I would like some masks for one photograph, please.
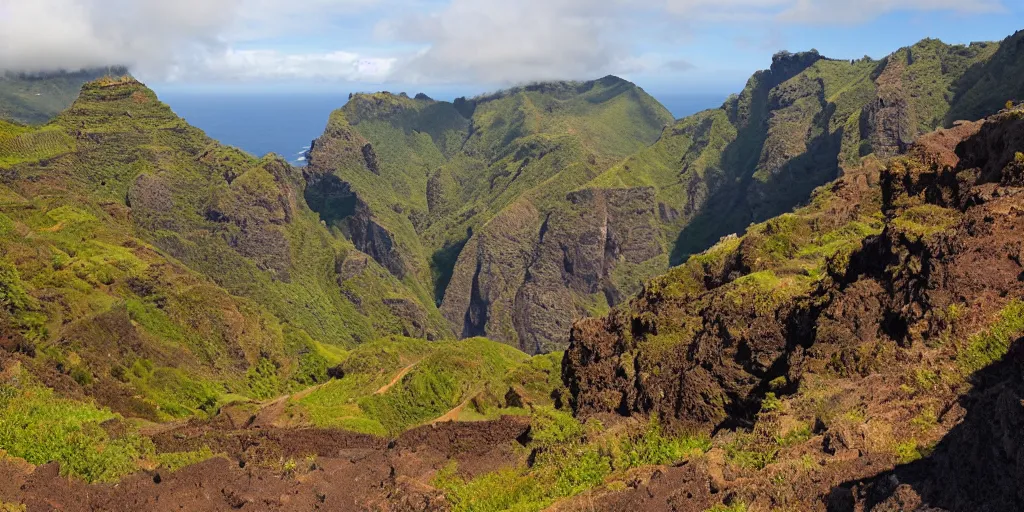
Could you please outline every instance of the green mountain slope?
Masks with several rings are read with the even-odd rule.
[[[90,82],[73,106],[44,127],[30,128],[0,122],[0,167],[3,171],[0,250],[3,271],[5,348],[32,356],[24,361],[35,376],[73,396],[89,395],[119,413],[156,420],[215,411],[218,404],[235,396],[266,398],[289,389],[324,381],[339,351],[391,334],[437,339],[452,337],[432,302],[420,302],[403,284],[344,239],[331,234],[302,198],[305,183],[300,172],[272,154],[259,160],[233,148],[221,146],[181,120],[149,90],[131,78]]]
[[[639,290],[641,283],[729,235],[805,203],[813,190],[871,154],[884,158],[903,152],[917,137],[964,115],[976,118],[995,112],[1016,92],[1009,77],[1014,76],[1019,33],[1001,44],[950,45],[927,39],[882,59],[832,60],[813,52],[775,55],[771,68],[754,74],[743,91],[719,107],[682,119],[655,135],[665,118],[663,108],[633,85],[612,77],[593,82],[543,84],[450,104],[387,94],[359,95],[333,116],[327,132],[311,150],[311,170],[324,185],[307,190],[313,208],[424,298],[431,288],[456,336],[484,336],[506,342],[532,353],[563,349],[573,320],[600,314]]]
[[[333,114],[324,136],[314,142],[309,158],[307,200],[320,216],[425,299],[446,297],[444,311],[456,335],[489,336],[505,341],[515,341],[515,328],[507,314],[501,328],[465,326],[465,309],[449,305],[449,284],[457,259],[474,233],[500,217],[512,215],[531,234],[521,247],[511,247],[497,266],[514,265],[529,259],[534,248],[532,243],[550,211],[566,208],[565,195],[594,177],[615,162],[655,141],[672,116],[659,104],[634,85],[612,76],[594,82],[538,84],[453,103],[388,94],[355,95],[345,107]],[[471,294],[462,286],[465,277],[457,274],[456,288],[450,299],[457,304]],[[499,287],[503,295],[523,281],[522,269]],[[498,275],[498,267],[487,275]]]
[[[1016,35],[1002,45],[984,43],[954,47],[931,39],[901,50],[883,60],[836,61],[812,53],[776,55],[772,67],[753,76],[742,93],[729,99],[721,108],[694,114],[668,127],[656,143],[612,165],[608,170],[565,196],[560,206],[541,213],[522,205],[484,227],[467,243],[442,309],[452,323],[478,327],[464,330],[464,334],[481,334],[515,343],[528,352],[564,348],[566,330],[574,319],[598,314],[639,290],[640,283],[714,244],[722,236],[745,231],[749,224],[781,214],[808,200],[814,188],[837,177],[844,166],[854,165],[868,155],[888,156],[904,151],[917,136],[942,125],[969,101],[985,103],[978,116],[996,111],[1009,98],[1003,88],[963,94],[964,81],[987,67],[1012,70],[1013,57],[1000,49],[1015,47]],[[521,220],[531,216],[543,218],[545,230],[533,230]],[[505,254],[525,255],[511,264]]]
[[[606,316],[576,323],[562,369],[579,418],[611,414],[656,416],[680,431],[714,431],[717,454],[706,473],[679,475],[672,487],[703,489],[692,496],[718,503],[723,493],[703,490],[723,470],[737,472],[728,488],[751,503],[782,503],[797,509],[815,509],[825,502],[839,509],[881,510],[933,506],[946,510],[1019,508],[1021,498],[1007,476],[1019,462],[1019,433],[1008,418],[1020,418],[1021,350],[1024,339],[1024,268],[1019,241],[1024,219],[1020,214],[1024,188],[1024,111],[1017,105],[988,118],[920,136],[906,154],[883,160],[871,158],[815,192],[808,206],[751,226],[743,236],[729,237],[645,285],[641,293]]]
[[[0,75],[0,119],[23,124],[37,125],[45,123],[70,106],[77,97],[81,88],[86,83],[107,76],[122,76],[128,72],[123,68],[103,68],[83,70],[74,72],[63,72],[24,74],[7,72]]]

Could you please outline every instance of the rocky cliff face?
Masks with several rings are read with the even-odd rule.
[[[481,234],[472,238],[460,255],[442,311],[453,324],[462,323],[462,336],[482,335],[499,339],[516,339],[520,348],[529,353],[546,352],[559,349],[573,319],[591,315],[595,304],[614,303],[633,290],[620,290],[614,278],[622,266],[642,264],[665,254],[657,236],[657,222],[651,189],[611,190],[588,189],[568,195],[569,208],[543,215],[526,202],[518,209],[509,209],[488,224]]]
[[[572,319],[606,307],[608,298],[636,291],[640,278],[630,278],[628,288],[612,278],[620,260],[636,266],[665,253],[654,228],[650,190],[612,191],[578,189],[610,163],[654,141],[670,118],[666,110],[632,84],[610,76],[594,82],[537,84],[453,104],[392,94],[358,95],[333,116],[326,133],[310,150],[308,201],[327,223],[337,226],[360,249],[407,283],[433,293],[456,335],[487,335],[533,352],[553,350],[563,345]]]
[[[576,322],[562,368],[574,409],[580,415],[658,415],[682,429],[752,428],[751,436],[784,430],[787,421],[815,422],[810,438],[829,457],[842,457],[847,462],[822,470],[818,482],[836,481],[813,490],[787,491],[789,499],[833,510],[949,509],[1018,508],[1019,490],[1000,475],[982,483],[984,473],[1014,474],[1019,444],[1013,429],[1018,416],[1016,340],[1024,334],[1020,297],[1024,296],[1019,234],[1024,231],[1024,190],[1020,172],[1024,143],[1022,111],[1012,109],[981,123],[968,123],[918,139],[907,155],[882,164],[867,163],[818,191],[809,206],[751,228],[745,237],[728,239],[645,286],[641,294],[603,318]],[[738,480],[730,484],[746,503],[781,504]],[[999,460],[998,468],[969,473],[952,465],[959,456],[968,461]],[[856,410],[839,419],[827,408]],[[770,460],[784,460],[779,447]]]
[[[869,155],[885,158],[904,153],[923,134],[952,123],[958,113],[992,114],[1012,91],[981,93],[985,68],[1006,76],[1014,73],[1019,34],[1000,44],[949,45],[928,39],[879,60],[839,61],[812,52],[776,54],[769,69],[754,74],[743,91],[717,108],[682,119],[663,131],[664,110],[634,85],[613,77],[592,82],[539,84],[453,104],[386,94],[357,96],[337,114],[311,153],[312,172],[340,179],[364,205],[345,222],[352,242],[425,296],[431,289],[455,335],[484,334],[530,351],[564,348],[570,319],[602,313],[638,289],[638,284],[710,247],[717,239],[805,204],[814,189],[834,179]],[[592,222],[603,223],[602,202],[581,198],[589,191],[628,202],[646,226],[653,211],[651,238],[599,242]],[[591,265],[592,252],[604,243],[623,256],[616,264]],[[586,238],[563,237],[556,228],[562,222],[577,222]],[[581,248],[559,260],[557,246],[571,240]],[[317,207],[327,220],[333,208]]]

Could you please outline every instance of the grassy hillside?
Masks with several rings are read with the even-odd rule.
[[[332,352],[392,334],[436,338],[448,337],[448,330],[432,302],[422,302],[387,271],[324,226],[303,200],[302,174],[274,155],[259,159],[216,143],[175,116],[151,91],[129,77],[88,83],[73,106],[46,125],[35,129],[0,122],[0,166],[4,175],[0,196],[0,262],[4,269],[6,348],[29,357],[23,363],[48,386],[69,386],[71,396],[90,396],[119,413],[155,420],[215,412],[219,404],[241,397],[267,398],[297,387],[325,381]]]
[[[317,140],[310,153],[308,200],[321,217],[414,290],[421,299],[441,301],[446,296],[457,260],[473,234],[500,217],[525,209],[533,213],[516,221],[536,236],[550,213],[566,209],[565,195],[594,177],[611,164],[655,141],[672,116],[659,104],[634,85],[612,76],[598,81],[537,84],[452,103],[385,93],[354,95],[346,106],[333,114],[324,136]],[[447,306],[449,326],[458,334],[469,336],[485,335],[513,343],[516,336],[508,316],[502,328],[467,328],[461,317],[466,313]],[[499,265],[516,265],[535,251],[531,240],[522,240],[522,247],[510,249]],[[500,294],[513,293],[522,274],[502,282]],[[452,294],[457,302],[470,299],[471,291],[462,287]]]
[[[535,353],[564,348],[572,320],[601,314],[641,288],[641,283],[713,245],[717,240],[805,203],[813,190],[872,154],[884,158],[901,153],[919,136],[966,114],[975,118],[995,112],[1014,92],[999,84],[1012,83],[1017,35],[1000,44],[950,45],[927,39],[882,59],[832,60],[813,52],[776,54],[770,69],[756,73],[741,92],[716,109],[701,112],[661,129],[667,119],[663,107],[630,83],[611,77],[593,82],[537,84],[451,104],[388,94],[357,95],[335,116],[311,153],[312,173],[325,177],[312,189],[314,209],[426,300],[431,291],[456,336],[487,336]]]
[[[362,345],[344,355],[336,369],[343,376],[315,389],[292,397],[284,424],[310,424],[322,427],[332,427],[379,435],[394,435],[410,428],[434,421],[470,421],[496,418],[501,415],[525,415],[531,406],[551,406],[561,387],[561,353],[530,357],[509,346],[479,337],[455,342],[428,342],[412,339],[388,339]]]

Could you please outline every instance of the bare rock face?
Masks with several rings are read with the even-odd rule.
[[[917,120],[912,106],[905,91],[902,75],[907,63],[899,58],[891,58],[876,80],[877,86],[876,98],[863,109],[860,122],[862,139],[870,142],[872,150],[879,156],[891,156],[905,152],[918,134]]]
[[[530,354],[564,348],[572,319],[590,316],[584,305],[587,300],[615,304],[625,295],[615,282],[613,274],[620,263],[640,264],[665,254],[659,239],[656,204],[652,188],[614,190],[587,189],[567,196],[567,208],[541,215],[530,203],[523,202],[488,224],[486,228],[470,240],[461,254],[441,310],[462,336],[485,336],[515,345]]]
[[[385,228],[375,221],[366,209],[362,207],[357,207],[356,214],[348,219],[348,228],[351,239],[356,248],[372,257],[395,276],[400,279],[406,276],[407,269],[406,264],[397,248],[392,234]]]

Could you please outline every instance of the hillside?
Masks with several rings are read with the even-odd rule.
[[[121,76],[127,74],[127,70],[123,68],[84,69],[76,72],[59,72],[30,74],[5,72],[0,76],[0,119],[21,124],[36,125],[44,124],[71,105],[78,96],[80,89],[86,83],[107,76]]]
[[[578,322],[563,365],[576,415],[607,418],[609,414],[654,415],[684,431],[718,431],[707,461],[690,472],[675,471],[658,487],[668,504],[684,489],[704,489],[690,499],[712,503],[720,499],[706,490],[718,488],[727,503],[742,503],[742,509],[919,510],[1009,510],[1021,507],[1018,485],[1010,483],[1019,459],[1019,355],[1024,335],[1024,265],[1021,260],[1024,141],[1024,111],[1017,107],[980,123],[966,123],[919,138],[907,155],[882,162],[872,159],[816,193],[808,206],[751,227],[744,237],[731,237],[646,285],[642,293],[604,318]],[[641,494],[640,488],[615,499],[627,504]]]
[[[267,398],[291,388],[327,380],[327,369],[339,351],[392,334],[438,339],[451,338],[433,303],[422,303],[384,269],[325,228],[304,202],[302,174],[274,155],[258,159],[218,144],[177,117],[139,82],[126,78],[89,83],[70,109],[39,129],[0,123],[0,166],[3,170],[2,237],[5,347],[32,357],[24,364],[47,384],[74,396],[87,395],[116,412],[157,421],[212,411],[234,397]]]
[[[813,53],[781,54],[723,106],[676,121],[642,89],[620,78],[535,84],[452,103],[399,93],[358,94],[334,114],[303,169],[221,145],[179,118],[144,85],[127,75],[88,82],[68,108],[38,127],[0,120],[0,511],[43,510],[646,510],[741,512],[776,510],[1014,510],[1024,508],[1020,484],[1024,381],[1024,106],[1014,102],[1024,32],[999,43],[952,46],[928,39],[881,60],[836,61]]]
[[[1024,109],[1016,106],[987,119],[920,136],[903,156],[868,158],[814,193],[808,205],[751,227],[644,285],[642,291],[604,316],[575,323],[566,355],[531,356],[482,338],[434,343],[390,335],[349,348],[309,341],[322,362],[300,361],[294,375],[280,359],[255,365],[243,376],[218,366],[212,376],[202,361],[168,371],[161,356],[199,353],[183,338],[166,337],[184,318],[201,319],[213,304],[200,302],[195,287],[173,296],[170,279],[207,279],[173,259],[163,263],[152,313],[177,310],[186,296],[193,310],[155,323],[128,300],[122,321],[113,313],[63,329],[56,342],[35,344],[30,327],[55,309],[79,311],[102,307],[101,294],[123,293],[115,269],[83,266],[110,261],[93,253],[110,234],[79,235],[83,214],[65,207],[42,224],[10,221],[27,243],[88,243],[71,254],[75,288],[93,301],[68,303],[71,293],[32,273],[55,263],[5,253],[4,311],[25,335],[8,334],[0,358],[2,423],[0,469],[0,500],[36,508],[135,510],[158,503],[213,510],[264,505],[269,509],[534,510],[680,510],[1014,510],[1021,506],[1015,478],[1020,442],[1020,342],[1024,340],[1024,276],[1019,235],[1024,229]],[[145,422],[145,409],[104,408],[112,381],[94,369],[101,361],[132,360],[131,350],[159,354],[112,374],[158,405],[155,419],[192,418],[184,421]],[[242,320],[263,306],[220,290],[216,310]],[[5,216],[40,208],[9,192]],[[274,315],[264,312],[264,351],[276,346]],[[247,349],[254,326],[241,338],[218,337]],[[87,279],[109,271],[105,289]],[[189,402],[190,393],[206,389],[205,402]],[[196,328],[235,325],[216,318]],[[171,406],[190,403],[196,409],[177,412]],[[38,178],[31,186],[55,190]]]
[[[592,82],[538,84],[453,103],[383,93],[353,96],[346,106],[333,114],[324,136],[315,141],[309,155],[307,200],[326,222],[336,228],[424,298],[445,299],[442,308],[454,333],[463,337],[485,336],[512,343],[517,339],[516,329],[528,328],[511,320],[518,312],[507,296],[523,285],[537,236],[551,212],[567,210],[564,195],[595,177],[613,163],[654,142],[672,117],[663,107],[636,86],[613,76]],[[490,318],[478,318],[466,308],[472,296],[473,271],[454,270],[460,257],[474,267],[466,255],[479,251],[480,241],[472,235],[490,224],[499,225],[509,216],[515,217],[510,237],[523,236],[520,244],[505,248],[500,260],[489,264],[478,287],[493,288],[493,306],[480,314]],[[551,349],[523,342],[519,345],[531,352]],[[567,330],[571,314],[552,327]]]
[[[961,118],[977,119],[995,112],[1019,93],[1017,57],[1024,34],[1017,34],[1003,42],[951,45],[928,39],[879,60],[832,60],[813,52],[776,54],[770,69],[755,73],[744,90],[721,106],[680,120],[660,131],[664,110],[632,84],[611,77],[585,84],[543,84],[451,104],[385,94],[358,95],[333,116],[326,133],[311,150],[311,172],[324,177],[322,191],[314,187],[309,203],[328,220],[346,219],[339,226],[358,246],[424,296],[431,288],[455,336],[487,336],[534,354],[563,349],[573,320],[600,315],[640,290],[640,284],[713,245],[719,239],[806,203],[812,191],[873,154],[883,159],[904,152],[917,137]]]

